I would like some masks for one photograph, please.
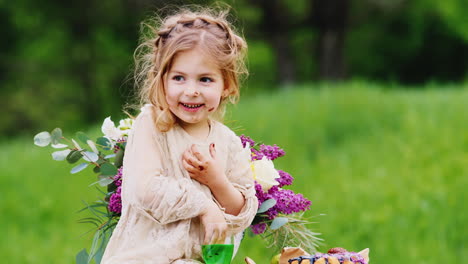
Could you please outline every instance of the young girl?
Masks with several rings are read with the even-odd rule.
[[[238,75],[244,72],[243,59],[246,48],[246,42],[235,33],[225,18],[225,11],[215,15],[205,12],[183,11],[164,20],[159,29],[153,29],[155,35],[140,46],[140,59],[137,58],[137,73],[141,77],[141,100],[145,104],[135,122],[125,150],[122,192],[122,214],[105,251],[102,264],[140,264],[201,263],[201,244],[224,242],[226,236],[242,233],[250,224],[257,210],[258,202],[256,198],[250,166],[250,152],[243,149],[240,139],[228,128],[214,119],[222,117],[225,103],[229,101],[234,102],[239,95]]]

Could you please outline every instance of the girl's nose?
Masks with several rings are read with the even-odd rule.
[[[199,96],[200,94],[199,90],[198,89],[193,87],[194,86],[191,86],[186,89],[185,90],[185,94],[189,96]]]

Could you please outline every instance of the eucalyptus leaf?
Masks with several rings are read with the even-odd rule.
[[[101,175],[99,176],[100,180],[98,181],[99,185],[104,187],[112,183],[113,181],[113,179],[108,176]]]
[[[74,174],[79,172],[85,169],[89,164],[90,163],[82,163],[78,165],[71,169],[73,170],[69,171],[72,173],[70,174]]]
[[[76,149],[81,150],[82,150],[81,146],[73,139],[71,139]]]
[[[104,150],[111,150],[112,146],[112,143],[108,138],[104,137],[99,137],[96,141],[96,145]]]
[[[86,144],[87,144],[87,141],[91,139],[85,134],[86,133],[79,131],[81,132],[77,132],[75,135],[77,139]]]
[[[50,144],[51,142],[51,136],[49,132],[45,131],[43,132],[41,132],[36,135],[35,134],[34,140],[34,144],[41,147],[44,147]]]
[[[64,149],[66,150],[56,151],[52,153],[52,158],[57,161],[61,161],[65,160],[71,151],[70,149]]]
[[[100,173],[100,167],[99,166],[95,166],[93,169],[93,172],[96,173]]]
[[[101,171],[102,175],[108,176],[112,176],[116,174],[117,174],[117,167],[110,163],[105,163],[101,165]]]
[[[60,139],[61,141],[62,135],[62,130],[59,128],[55,128],[51,133],[51,138],[52,144],[59,144]]]
[[[84,151],[83,155],[83,159],[86,161],[91,162],[96,162],[99,158],[99,157],[96,153],[88,151]]]
[[[87,264],[88,262],[88,256],[89,258],[87,251],[86,253],[86,249],[84,249],[80,251],[76,256],[76,264]]]
[[[87,142],[86,142],[90,147],[93,152],[97,154],[99,154],[99,150],[97,148],[95,144],[92,140],[87,140]]]
[[[80,160],[82,156],[83,156],[81,152],[77,150],[72,150],[68,155],[66,158],[67,161],[71,164],[75,163]]]
[[[274,218],[270,226],[271,229],[274,230],[275,230],[281,227],[287,223],[288,223],[288,218],[284,217],[277,217],[275,218]]]
[[[116,155],[114,163],[115,166],[118,167],[122,166],[123,163],[124,151],[123,149],[119,149],[117,153],[116,154]]]
[[[59,149],[68,147],[68,145],[59,143],[57,144],[52,144],[51,146],[54,148]]]
[[[257,212],[258,213],[263,213],[265,212],[274,206],[275,206],[277,201],[274,199],[266,199],[261,205]]]
[[[116,157],[116,154],[110,154],[108,155],[107,155],[103,158],[108,159]]]

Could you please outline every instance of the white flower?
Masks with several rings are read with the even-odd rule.
[[[114,122],[109,118],[111,117],[107,117],[104,121],[101,128],[102,133],[108,138],[112,140],[116,140],[120,138],[121,137],[121,133],[119,129],[116,128]]]
[[[280,176],[278,172],[274,167],[273,161],[272,161],[265,157],[263,157],[262,160],[256,160],[251,163],[252,170],[253,172],[254,178],[262,187],[263,191],[267,192],[272,186],[280,184],[274,179],[281,177]]]
[[[129,118],[124,119],[120,120],[119,124],[120,125],[116,128],[120,131],[121,137],[126,136],[128,136],[129,133],[132,128],[133,123],[133,119]]]

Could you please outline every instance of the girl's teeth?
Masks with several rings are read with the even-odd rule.
[[[202,106],[203,104],[194,105],[182,104],[184,106],[190,108],[197,108]]]

